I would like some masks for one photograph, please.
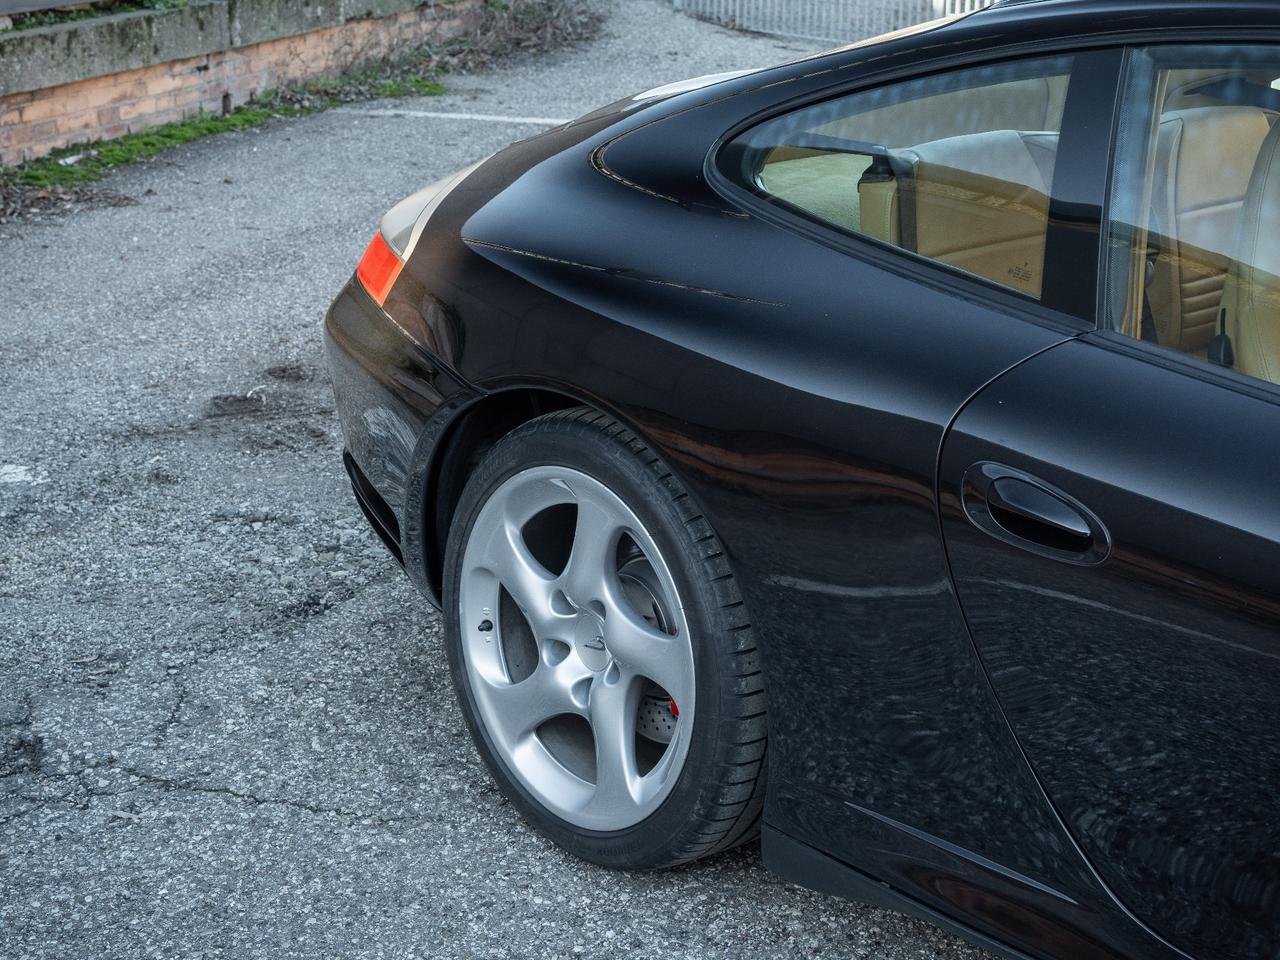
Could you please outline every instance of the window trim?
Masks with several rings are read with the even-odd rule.
[[[748,116],[719,137],[708,154],[703,171],[711,188],[762,219],[847,255],[968,300],[977,300],[990,307],[1015,312],[1055,329],[1079,335],[1098,327],[1097,296],[1079,297],[1079,290],[1093,290],[1101,277],[1101,228],[1106,177],[1076,177],[1093,196],[1093,273],[1089,276],[1087,263],[1050,261],[1051,249],[1076,245],[1064,238],[1064,231],[1082,232],[1068,223],[1079,222],[1079,203],[1056,203],[1058,167],[1051,187],[1050,220],[1046,241],[1045,288],[1076,293],[1073,309],[1066,309],[1044,296],[1035,298],[975,274],[897,246],[829,224],[783,200],[748,188],[723,171],[720,160],[733,140],[765,122],[829,101],[886,86],[906,83],[948,73],[1020,61],[1072,57],[1071,79],[1060,132],[1064,142],[1070,133],[1074,141],[1083,133],[1084,143],[1071,153],[1103,158],[1102,174],[1109,173],[1124,47],[1116,43],[1091,43],[1053,47],[1020,45],[993,53],[973,54],[861,77],[772,104]],[[1115,89],[1104,130],[1077,122],[1080,92],[1075,80],[1082,60],[1094,63],[1090,86],[1096,93],[1099,72]],[[1055,216],[1066,219],[1055,226]],[[1068,127],[1069,121],[1082,129]]]
[[[1136,360],[1154,365],[1205,383],[1258,399],[1262,399],[1280,405],[1280,384],[1275,384],[1241,373],[1233,368],[1220,367],[1198,357],[1137,339],[1120,332],[1099,328],[1083,335],[1080,339],[1116,353],[1122,353]]]

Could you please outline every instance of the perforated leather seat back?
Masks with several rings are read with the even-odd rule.
[[[1268,114],[1260,108],[1215,106],[1172,111],[1162,117],[1158,136],[1152,207],[1151,242],[1158,250],[1153,277],[1147,292],[1160,345],[1189,353],[1205,353],[1216,328],[1229,266],[1234,252],[1241,213],[1256,156],[1271,129]]]
[[[1243,206],[1236,257],[1230,266],[1226,280],[1223,304],[1226,314],[1226,330],[1232,341],[1236,368],[1242,373],[1274,383],[1280,383],[1280,125],[1269,133],[1257,157]]]

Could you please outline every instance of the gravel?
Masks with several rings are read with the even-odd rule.
[[[0,227],[0,813],[0,954],[7,958],[218,957],[750,957],[955,958],[981,955],[922,923],[793,888],[763,872],[754,847],[662,875],[611,874],[571,859],[532,832],[499,797],[473,751],[454,703],[435,615],[415,593],[359,517],[339,462],[341,443],[320,351],[320,320],[386,207],[408,192],[537,129],[523,124],[372,116],[367,104],[211,138],[114,174],[102,186],[137,199],[138,206],[78,210],[65,217]],[[448,96],[374,105],[414,110],[566,117],[662,81],[783,60],[808,48],[683,19],[655,0],[598,0],[609,17],[597,42],[490,73],[451,78]]]

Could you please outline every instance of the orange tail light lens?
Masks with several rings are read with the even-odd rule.
[[[379,306],[383,306],[404,265],[403,261],[388,244],[379,231],[373,238],[362,257],[357,269],[357,276],[361,284]]]

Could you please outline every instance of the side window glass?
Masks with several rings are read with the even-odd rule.
[[[1037,298],[1041,295],[1049,204],[1072,58],[1062,57],[968,69],[864,91],[809,106],[762,123],[731,142],[719,158],[722,171],[755,193],[802,215],[859,236],[893,246]]]
[[[1115,331],[1273,383],[1280,383],[1280,127],[1280,47],[1224,45],[1152,48],[1132,52],[1124,91],[1107,229],[1106,326]]]

